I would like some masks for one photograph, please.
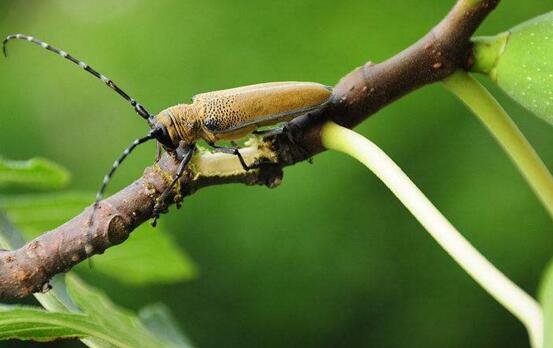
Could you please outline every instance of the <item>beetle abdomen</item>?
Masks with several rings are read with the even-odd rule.
[[[273,82],[253,85],[200,94],[193,98],[194,103],[203,108],[203,120],[204,126],[208,132],[215,134],[222,134],[216,138],[231,139],[241,137],[245,129],[252,130],[259,126],[275,124],[292,118],[321,107],[328,101],[331,94],[331,88],[317,83],[307,82]]]

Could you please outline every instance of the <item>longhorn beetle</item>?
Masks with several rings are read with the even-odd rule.
[[[192,157],[198,140],[203,139],[217,151],[236,155],[245,171],[252,168],[245,162],[233,140],[239,139],[255,131],[258,127],[271,125],[290,120],[298,116],[321,109],[328,103],[333,88],[312,82],[276,82],[259,84],[199,94],[193,97],[191,104],[181,104],[170,107],[155,115],[149,113],[144,107],[115,84],[112,80],[66,52],[31,36],[20,34],[8,35],[3,42],[3,54],[7,56],[6,45],[9,41],[15,39],[28,41],[47,49],[72,62],[102,81],[131,104],[137,114],[147,121],[151,131],[146,136],[134,140],[131,144],[114,163],[104,178],[95,200],[89,222],[91,227],[96,209],[112,176],[121,163],[137,146],[150,140],[156,139],[166,151],[175,156],[180,163],[170,185],[161,195],[153,211],[157,214],[157,206],[165,200],[185,170]],[[233,147],[214,145],[218,140],[230,140]],[[87,255],[92,251],[92,245],[85,245]]]

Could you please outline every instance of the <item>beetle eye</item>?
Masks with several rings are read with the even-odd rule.
[[[170,135],[169,135],[165,126],[161,124],[157,124],[154,129],[154,134],[157,141],[158,141],[167,148],[174,149],[175,147],[171,139]]]

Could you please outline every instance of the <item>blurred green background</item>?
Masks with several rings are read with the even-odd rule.
[[[361,165],[337,153],[325,153],[314,158],[314,164],[303,163],[286,169],[284,183],[275,189],[234,185],[207,188],[186,199],[182,209],[161,217],[161,223],[198,266],[198,276],[189,282],[136,288],[96,275],[87,279],[105,290],[114,301],[133,310],[158,300],[167,304],[197,347],[405,347],[519,347],[528,345],[524,328],[470,279],[436,244],[385,187]],[[196,93],[267,81],[304,80],[334,85],[345,73],[369,60],[380,62],[415,41],[444,16],[454,2],[429,0],[351,1],[304,0],[267,2],[249,1],[192,1],[98,0],[12,1],[0,1],[0,34],[20,32],[33,35],[74,54],[110,77],[153,112],[190,99]],[[442,211],[489,259],[527,291],[535,295],[541,273],[553,253],[553,230],[551,221],[520,175],[476,118],[438,84],[419,90],[379,112],[356,129],[384,148]],[[65,166],[75,175],[70,189],[94,192],[114,159],[135,138],[145,134],[146,125],[125,102],[98,81],[58,57],[27,43],[15,42],[10,45],[10,59],[0,61],[0,155],[14,159],[44,156]],[[517,106],[486,81],[549,166],[553,167],[553,128]],[[479,34],[493,34],[551,9],[551,4],[542,0],[529,0],[524,2],[504,1],[479,30]],[[154,144],[139,149],[118,172],[111,187],[112,193],[134,180],[154,158]]]

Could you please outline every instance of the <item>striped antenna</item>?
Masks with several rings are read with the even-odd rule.
[[[93,224],[93,219],[96,211],[99,205],[99,202],[103,199],[103,195],[108,184],[110,182],[113,175],[120,165],[137,146],[150,140],[155,139],[158,134],[159,130],[151,130],[147,136],[134,140],[129,147],[127,147],[117,160],[113,164],[109,171],[104,177],[102,184],[100,188],[97,192],[95,201],[93,205],[92,210],[88,224],[89,226],[86,239],[85,250],[88,256],[93,250],[91,243],[91,239],[90,237]]]
[[[147,120],[151,127],[152,125],[153,115],[150,114],[143,106],[121,89],[110,79],[104,75],[99,73],[84,62],[76,58],[64,51],[59,49],[31,36],[17,33],[6,37],[3,42],[3,53],[7,58],[7,43],[11,40],[22,40],[31,42],[57,54],[62,57],[72,62],[102,81],[109,87],[116,92],[131,104],[136,112],[143,118]]]

